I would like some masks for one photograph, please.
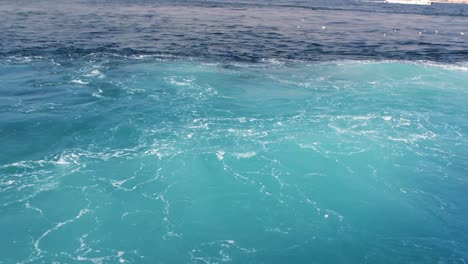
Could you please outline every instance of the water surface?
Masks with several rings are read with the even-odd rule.
[[[114,2],[88,1],[52,3],[46,0],[35,3],[4,1],[0,3],[0,227],[0,263],[465,263],[468,259],[468,185],[468,96],[467,41],[460,33],[467,25],[466,6],[436,5],[428,7],[393,6],[359,2],[281,2],[251,1],[244,3],[222,2]]]

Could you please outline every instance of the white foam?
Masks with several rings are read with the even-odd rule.
[[[123,251],[118,251],[117,254],[118,259],[119,257],[119,261],[120,263],[124,263],[127,261],[123,258],[121,257],[125,254],[124,253]]]
[[[56,164],[61,165],[66,165],[70,164],[70,163],[62,158],[59,159],[59,160],[55,162]]]
[[[94,70],[93,70],[89,73],[83,76],[90,77],[94,77],[103,78],[106,76],[103,73],[96,69]]]
[[[176,76],[172,76],[170,77],[165,77],[164,80],[168,83],[172,85],[179,86],[192,86],[194,81],[194,78],[181,78]]]
[[[257,155],[257,153],[252,151],[250,152],[234,153],[234,156],[238,159],[244,159],[253,157]]]
[[[131,191],[135,190],[137,186],[134,186],[130,188],[126,188],[122,186],[122,185],[131,180],[135,178],[135,176],[133,176],[126,179],[118,181],[119,180],[111,180],[111,184],[112,186],[125,191]]]
[[[43,215],[43,211],[40,209],[36,207],[31,206],[28,200],[25,205],[26,208],[34,210],[40,213],[40,215],[44,216]]]
[[[224,159],[225,152],[223,151],[218,151],[217,150],[216,155],[218,159],[219,161],[220,159],[220,161]]]
[[[13,180],[9,180],[5,182],[0,183],[3,185],[11,185],[15,183],[15,181]]]
[[[281,59],[274,58],[266,59],[265,58],[261,59],[261,61],[262,63],[266,63],[272,65],[276,65],[280,66],[284,65],[284,63],[285,61]],[[300,27],[301,26],[297,27],[300,28]]]
[[[453,64],[440,63],[438,62],[423,60],[416,61],[402,60],[342,60],[338,61],[334,61],[330,62],[328,61],[319,63],[325,65],[330,65],[343,66],[350,65],[369,64],[373,64],[378,65],[395,63],[396,64],[410,64],[420,66],[434,67],[438,67],[443,68],[447,70],[462,71],[468,71],[468,62],[461,62]],[[317,65],[317,63],[309,64],[310,65]]]
[[[356,116],[348,115],[344,115],[342,116],[338,116],[335,118],[339,119],[343,119],[360,120],[369,120],[376,117],[375,116],[375,115]]]
[[[289,234],[290,229],[288,228],[285,230],[283,230],[279,228],[270,228],[265,231],[277,233],[285,235]]]
[[[92,211],[86,208],[81,210],[80,211],[74,218],[73,218],[66,221],[57,223],[53,228],[49,229],[42,234],[34,243],[34,247],[36,251],[37,255],[41,255],[43,251],[40,247],[40,243],[42,239],[43,239],[52,232],[53,232],[59,229],[63,226],[73,222],[78,219],[82,217],[84,215]]]
[[[102,98],[105,97],[100,94],[95,92],[94,92],[93,91],[92,96],[98,98]]]
[[[89,84],[89,82],[83,81],[80,79],[73,79],[75,80],[71,80],[70,83],[73,83],[83,85]]]

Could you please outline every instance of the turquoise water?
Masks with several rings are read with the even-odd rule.
[[[381,61],[300,62],[268,60],[258,63],[212,63],[199,60],[171,59],[137,56],[128,58],[110,57],[54,60],[40,57],[3,59],[0,65],[0,216],[0,263],[268,263],[465,263],[468,259],[468,106],[467,67],[423,62]]]

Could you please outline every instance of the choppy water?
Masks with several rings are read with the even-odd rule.
[[[358,2],[250,2],[241,4],[229,2],[63,2],[57,5],[45,0],[37,3],[0,2],[0,263],[464,263],[468,262],[468,97],[467,38],[459,33],[467,30],[467,7],[459,5],[436,5],[428,7],[393,6]]]
[[[0,54],[12,56],[78,56],[100,53],[109,53],[125,55],[144,54],[183,57],[200,57],[216,60],[257,62],[266,58],[276,58],[314,61],[370,59],[427,60],[446,62],[468,61],[468,34],[461,36],[461,32],[468,33],[468,5],[449,5],[437,4],[430,6],[391,5],[353,1],[334,1],[298,2],[288,1],[271,2],[257,0],[242,4],[232,2],[180,1],[171,2],[161,1],[90,1],[50,3],[53,1],[42,1],[32,4],[27,1],[7,1],[0,2]]]

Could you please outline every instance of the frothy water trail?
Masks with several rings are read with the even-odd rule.
[[[456,263],[468,260],[465,250],[468,246],[466,216],[468,152],[466,65],[395,61],[342,61],[322,63],[270,60],[253,64],[145,57],[98,57],[77,59],[37,58],[4,60],[0,64],[0,138],[2,145],[0,156],[0,231],[1,262],[10,263],[67,262],[114,263],[285,263],[383,262],[391,259],[395,262],[437,262]]]

